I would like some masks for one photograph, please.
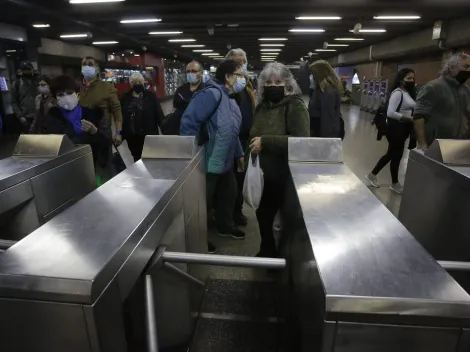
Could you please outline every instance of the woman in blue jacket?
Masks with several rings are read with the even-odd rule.
[[[180,136],[196,136],[196,140],[206,136],[205,140],[198,140],[199,145],[204,144],[206,155],[207,187],[207,201],[215,211],[215,216],[218,234],[222,236],[231,237],[235,239],[245,239],[245,233],[234,226],[233,215],[237,190],[237,185],[233,171],[235,159],[239,163],[239,167],[243,168],[243,159],[244,153],[239,138],[240,127],[242,119],[240,109],[231,94],[239,92],[245,88],[246,81],[241,64],[231,60],[226,60],[220,64],[216,72],[215,79],[207,81],[205,88],[195,94],[181,119]],[[209,252],[214,253],[216,248],[209,244]]]

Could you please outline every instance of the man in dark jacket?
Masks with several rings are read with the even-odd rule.
[[[36,109],[35,101],[37,94],[37,87],[34,75],[34,68],[31,62],[24,61],[26,62],[21,62],[19,67],[21,74],[20,78],[13,84],[12,91],[12,107],[16,116],[20,121],[23,128],[23,133],[28,133],[35,117]]]
[[[203,75],[203,67],[198,61],[191,61],[186,68],[186,75],[187,83],[186,83],[179,87],[175,93],[173,100],[173,106],[175,109],[174,113],[168,118],[163,127],[162,132],[167,135],[179,135],[181,119],[192,98],[194,93],[204,88],[205,86],[202,79]]]
[[[164,118],[164,114],[160,102],[154,93],[145,90],[145,80],[141,73],[136,73],[130,76],[130,82],[132,89],[128,92],[122,95],[120,100],[123,114],[123,138],[127,141],[129,149],[135,161],[141,159],[145,138],[148,135],[158,135],[161,124]]]
[[[238,93],[236,97],[242,116],[242,124],[240,130],[239,139],[245,151],[249,143],[250,131],[253,125],[253,113],[256,105],[256,101],[253,87],[247,73],[247,59],[246,52],[239,48],[230,50],[226,56],[227,60],[231,59],[237,62],[242,66],[247,83],[245,89]],[[246,225],[248,221],[242,210],[244,201],[243,196],[243,188],[245,176],[245,172],[237,169],[234,171],[236,175],[238,191],[234,212],[234,220],[237,225],[242,226]]]

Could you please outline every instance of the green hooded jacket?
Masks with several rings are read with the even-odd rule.
[[[250,133],[250,138],[261,137],[262,150],[260,154],[260,163],[266,178],[275,179],[282,179],[288,175],[288,165],[287,161],[288,149],[288,137],[310,137],[310,123],[308,111],[300,95],[292,95],[284,97],[279,103],[272,103],[264,100],[256,107],[253,126]]]

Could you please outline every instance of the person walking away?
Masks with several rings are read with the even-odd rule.
[[[110,83],[105,82],[99,79],[99,66],[95,58],[91,57],[87,57],[82,60],[82,80],[80,86],[80,92],[79,101],[81,106],[91,108],[89,109],[101,108],[104,113],[104,120],[107,124],[111,135],[112,123],[111,119],[114,118],[115,132],[113,140],[116,146],[120,145],[122,141],[122,116],[121,107],[115,87]],[[102,184],[109,180],[115,173],[112,169],[111,162],[105,169],[98,170],[98,183]],[[110,159],[112,152],[112,141],[110,141],[109,148]]]
[[[309,98],[311,99],[315,91],[316,86],[315,81],[313,77],[313,74],[310,74],[309,77],[310,84],[309,89]]]
[[[445,63],[440,77],[426,84],[420,91],[417,98],[414,116],[414,126],[419,149],[425,150],[436,139],[470,139],[470,133],[469,129],[470,121],[470,91],[467,85],[465,84],[470,77],[470,55],[463,53],[459,53],[451,56]]]
[[[205,87],[203,80],[203,65],[196,61],[191,61],[186,67],[186,76],[187,82],[178,88],[175,93],[173,100],[173,106],[175,110],[165,123],[162,130],[163,134],[168,135],[178,135],[180,130],[181,117],[182,117],[187,107],[195,92],[199,91]]]
[[[380,159],[372,171],[364,177],[374,187],[379,188],[377,177],[378,173],[389,163],[392,182],[390,190],[401,195],[403,191],[403,186],[399,183],[398,176],[400,163],[403,156],[404,148],[406,140],[411,136],[413,129],[413,113],[416,103],[415,74],[413,70],[408,68],[403,68],[398,72],[392,85],[388,101],[387,116],[387,130],[386,137],[389,144],[386,154]]]
[[[79,104],[78,97],[79,88],[75,80],[68,76],[59,76],[51,82],[51,94],[53,98],[57,100],[57,105],[50,108],[46,117],[45,129],[45,133],[50,134],[65,134],[74,144],[88,144],[91,146],[96,173],[97,169],[105,167],[109,162],[109,158],[108,147],[111,142],[111,134],[102,109],[98,108],[91,109],[84,107]]]
[[[56,103],[50,92],[50,80],[47,76],[43,75],[38,78],[38,85],[37,83],[39,93],[36,97],[35,101],[36,111],[34,119],[29,132],[33,134],[44,134],[45,132],[46,116],[48,115],[49,109],[53,107]]]
[[[135,73],[130,76],[129,80],[131,85],[131,90],[122,95],[120,101],[123,113],[123,129],[122,134],[127,143],[135,162],[141,159],[145,138],[148,135],[158,135],[161,124],[164,118],[164,114],[159,100],[154,93],[145,89],[145,79],[141,73]]]
[[[37,89],[34,71],[34,68],[31,62],[24,61],[20,63],[19,71],[20,70],[19,78],[14,83],[12,89],[12,107],[15,114],[21,124],[23,133],[29,133],[35,116],[36,110],[35,100],[37,93]]]
[[[311,134],[312,137],[333,138],[344,138],[344,127],[341,116],[341,107],[342,85],[338,76],[329,63],[323,60],[315,61],[310,67],[310,70],[313,75],[316,86],[313,96],[310,100],[308,110],[309,110]]]
[[[301,95],[301,91],[291,72],[281,63],[271,63],[260,73],[258,90],[260,102],[256,108],[254,116],[254,123],[250,133],[251,141],[250,147],[251,153],[260,157],[260,165],[264,174],[264,187],[260,204],[256,214],[261,236],[261,246],[257,256],[264,257],[276,257],[277,253],[273,231],[273,224],[276,214],[282,206],[284,199],[285,191],[289,177],[288,156],[288,137],[310,137],[310,122],[308,112]]]
[[[233,170],[236,159],[238,167],[242,167],[244,162],[244,153],[239,138],[240,128],[242,121],[240,109],[231,95],[242,91],[245,87],[246,81],[241,65],[233,60],[225,60],[218,67],[214,79],[206,82],[206,87],[195,94],[181,119],[180,136],[196,136],[197,142],[205,146],[208,214],[213,207],[215,214],[217,231],[220,236],[229,236],[240,240],[245,238],[245,233],[235,226],[233,215],[237,191],[237,186]],[[213,245],[209,243],[209,253],[215,253],[216,249]]]
[[[249,136],[253,123],[253,114],[256,103],[256,99],[253,86],[248,76],[248,66],[247,57],[245,51],[239,48],[228,51],[226,58],[228,60],[233,60],[240,64],[242,67],[246,82],[246,87],[235,95],[240,108],[242,116],[242,123],[239,136],[241,144],[244,150],[247,150],[249,143]],[[234,221],[239,226],[243,226],[247,225],[248,221],[247,217],[243,213],[243,206],[244,202],[243,195],[243,188],[246,172],[236,166],[234,170],[236,176],[237,184],[237,196],[234,213]]]

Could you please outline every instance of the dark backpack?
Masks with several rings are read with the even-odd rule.
[[[379,107],[372,121],[372,124],[376,126],[377,130],[377,140],[381,140],[383,136],[387,134],[388,130],[387,118],[387,114],[390,96],[389,99]],[[402,94],[400,102],[397,108],[396,112],[399,112],[401,108],[403,101],[403,92],[401,92]],[[389,95],[393,94],[393,92]]]

